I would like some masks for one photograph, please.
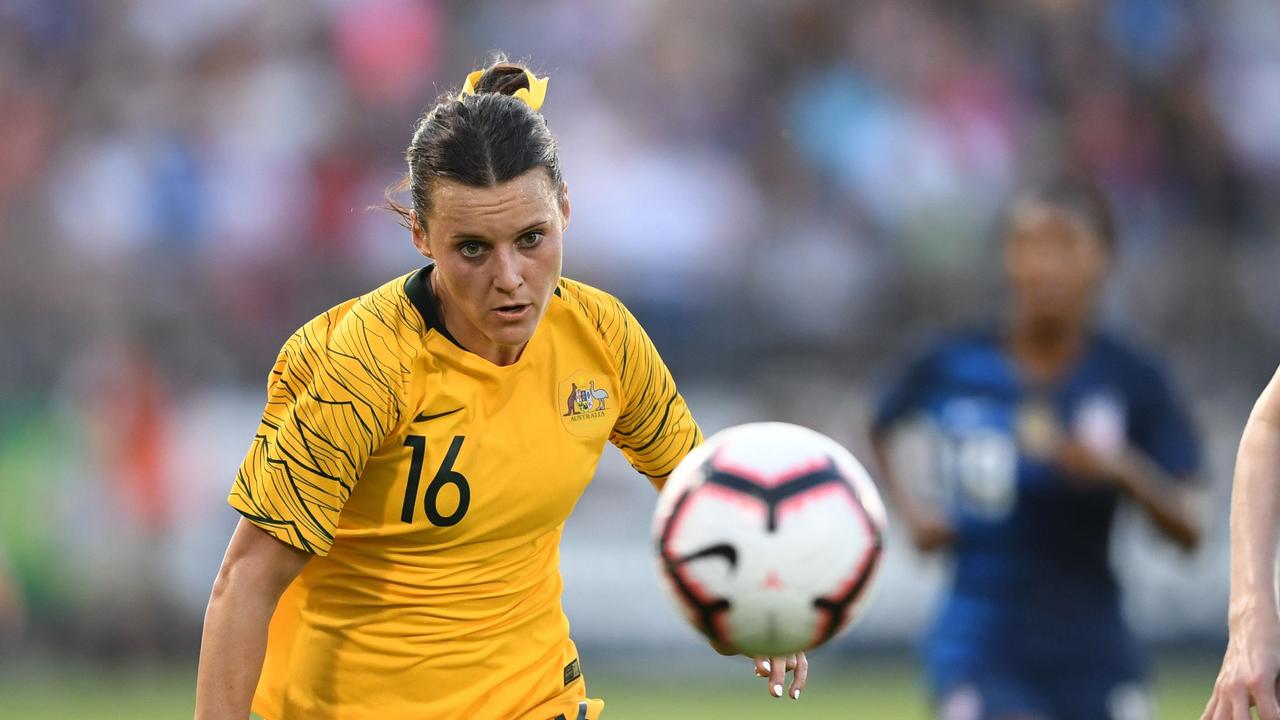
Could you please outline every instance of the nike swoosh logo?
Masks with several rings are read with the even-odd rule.
[[[738,562],[737,550],[732,546],[726,543],[713,545],[701,550],[685,556],[678,558],[677,562],[681,564],[685,564],[695,560],[711,557],[717,557],[721,558],[727,562],[731,572],[735,570]]]
[[[413,422],[423,422],[432,420],[447,416],[463,410],[465,407],[460,407],[449,411],[430,415],[419,413]]]

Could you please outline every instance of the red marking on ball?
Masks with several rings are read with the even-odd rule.
[[[766,589],[780,590],[783,588],[783,584],[777,572],[771,569],[767,572],[766,577],[761,588]]]

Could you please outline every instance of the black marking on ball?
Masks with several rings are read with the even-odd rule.
[[[857,507],[871,533],[871,544],[868,550],[863,571],[847,592],[835,598],[819,597],[813,601],[813,606],[827,615],[827,626],[816,644],[822,644],[830,640],[844,624],[852,607],[862,595],[869,581],[874,575],[883,550],[883,536],[881,530],[871,519],[863,506],[858,502]]]
[[[698,615],[696,623],[701,632],[716,643],[727,646],[732,644],[729,638],[721,637],[717,631],[714,622],[717,615],[730,609],[732,605],[728,599],[720,598],[710,602],[703,602],[692,589],[682,575],[681,568],[688,558],[674,558],[668,552],[670,534],[684,507],[692,495],[692,491],[686,490],[677,500],[665,521],[658,542],[658,550],[667,574],[681,597]],[[736,564],[737,550],[725,545],[732,553],[731,564]],[[723,553],[719,546],[713,546],[708,550],[715,550],[716,555]]]
[[[856,501],[856,493],[851,485],[838,470],[834,461],[828,458],[826,466],[817,470],[803,474],[774,487],[765,487],[730,471],[717,469],[713,460],[710,465],[706,483],[727,488],[758,499],[764,503],[767,509],[766,531],[772,533],[777,531],[777,511],[780,504],[790,498],[829,484],[837,484],[847,490]]]
[[[736,571],[738,560],[738,554],[736,548],[727,543],[719,543],[676,559],[679,564],[686,564],[692,561],[710,557],[722,557],[727,563],[731,572]]]

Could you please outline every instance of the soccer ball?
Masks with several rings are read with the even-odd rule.
[[[886,523],[884,506],[866,470],[848,451],[827,436],[797,425],[772,422],[740,425],[719,432],[689,454],[677,467],[662,490],[653,525],[660,570],[672,597],[693,625],[721,651],[758,657],[786,655],[820,646],[848,627],[864,608],[879,565]]]

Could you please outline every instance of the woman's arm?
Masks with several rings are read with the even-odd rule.
[[[1145,455],[1136,449],[1128,449],[1114,458],[1106,458],[1092,452],[1077,442],[1068,442],[1059,453],[1058,462],[1070,477],[1112,484],[1126,492],[1143,510],[1162,533],[1186,550],[1194,549],[1201,538],[1201,512],[1203,493],[1196,482],[1175,480]]]
[[[1133,457],[1127,458],[1122,485],[1162,533],[1186,551],[1194,550],[1201,538],[1204,493],[1195,482],[1178,482],[1167,476],[1159,467],[1144,456],[1134,453]]]
[[[242,517],[234,532],[213,587],[204,622],[197,681],[195,716],[197,720],[244,719],[248,717],[266,650],[268,624],[281,595],[312,555],[277,540]]]
[[[1223,664],[1203,718],[1213,720],[1247,717],[1251,706],[1256,706],[1262,720],[1280,720],[1280,703],[1277,699],[1277,681],[1280,677],[1280,616],[1277,611],[1276,578],[1276,556],[1277,526],[1280,522],[1280,368],[1255,405],[1242,436],[1237,459],[1231,510],[1231,583],[1229,617],[1229,642]]]
[[[890,457],[889,442],[892,429],[891,425],[886,427],[873,429],[871,436],[872,447],[879,470],[880,483],[889,499],[908,526],[917,549],[922,552],[930,552],[950,546],[954,540],[954,529],[935,509],[927,508],[914,498],[897,476]]]
[[[1277,622],[1276,571],[1277,525],[1280,521],[1280,372],[1279,370],[1257,402],[1245,429],[1238,454],[1231,510],[1231,617],[1234,624],[1245,628],[1256,621]]]

